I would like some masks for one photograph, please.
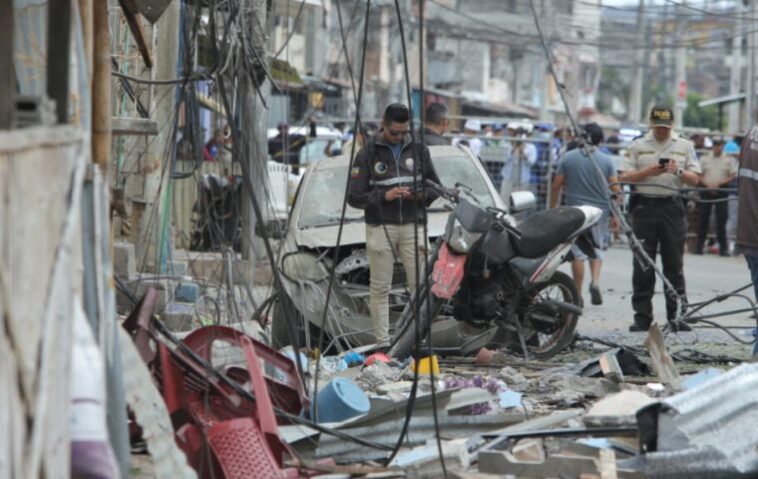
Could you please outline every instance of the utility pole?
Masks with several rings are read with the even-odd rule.
[[[652,42],[653,22],[652,20],[647,20],[645,27],[645,49],[643,57],[643,78],[650,78],[651,70],[651,62],[653,46]],[[641,96],[641,114],[637,124],[645,122],[648,106],[645,102],[645,98],[650,98],[650,89],[643,86],[643,92]]]
[[[635,49],[634,53],[633,76],[630,94],[630,106],[628,112],[627,120],[636,125],[641,119],[643,84],[643,58],[642,45],[644,30],[644,0],[639,0],[637,16],[637,28],[634,45]]]
[[[133,198],[133,212],[132,223],[138,226],[132,229],[130,242],[134,243],[139,268],[144,266],[149,270],[160,272],[156,252],[163,246],[158,244],[160,233],[159,221],[162,202],[158,196],[159,191],[164,195],[168,184],[168,178],[162,178],[163,165],[167,158],[168,145],[173,141],[171,124],[175,107],[175,85],[153,85],[151,95],[151,104],[152,119],[162,126],[158,134],[150,140],[146,153],[146,158],[133,182],[127,182],[127,194]],[[151,80],[161,80],[177,77],[176,67],[179,49],[180,9],[179,2],[172,2],[155,25],[156,32],[155,65],[152,69]],[[155,209],[157,214],[150,214]],[[96,116],[93,121],[97,122]]]
[[[268,208],[262,207],[268,203],[267,192],[269,190],[267,133],[268,121],[267,109],[264,103],[269,101],[271,85],[268,80],[259,85],[260,95],[247,75],[241,73],[239,77],[245,79],[242,88],[242,101],[246,102],[245,114],[242,123],[243,130],[240,136],[247,145],[239,150],[248,157],[240,159],[250,164],[247,172],[253,191],[243,188],[241,225],[242,229],[241,242],[242,258],[248,261],[248,278],[253,282],[257,258],[265,256],[263,241],[255,236],[254,231],[256,222],[264,226],[268,219],[267,214]],[[265,34],[258,25],[267,25],[266,0],[249,0],[243,3],[248,16],[250,33],[253,47],[265,51],[266,41]],[[262,206],[261,210],[262,218],[257,218],[250,199],[250,194],[254,194],[258,204]],[[240,68],[244,68],[244,62],[240,62]],[[267,59],[268,54],[260,56]],[[276,264],[269,267],[275,268]]]
[[[686,0],[677,6],[676,32],[674,38],[674,42],[678,44],[675,54],[675,76],[674,93],[675,97],[674,112],[674,128],[681,128],[683,125],[683,114],[686,107],[686,95],[687,91],[686,74],[686,50],[684,46],[681,46],[683,33],[686,26],[683,8],[686,4]]]
[[[732,39],[730,71],[729,95],[736,95],[740,93],[741,87],[742,46],[743,34],[736,34]],[[728,123],[727,132],[732,133],[740,131],[740,102],[733,102],[728,105]],[[743,32],[745,23],[741,23],[735,22],[735,32]]]
[[[748,39],[747,50],[748,58],[748,66],[746,92],[745,113],[746,120],[744,124],[743,131],[749,130],[755,122],[755,97],[756,91],[755,87],[756,65],[755,56],[756,40],[756,36],[755,32],[747,31]],[[745,25],[751,25],[756,13],[756,0],[751,0],[748,9],[748,13]]]
[[[542,86],[540,90],[539,101],[539,120],[544,122],[548,121],[549,85],[554,80],[550,74],[549,69],[548,61],[545,55],[539,55],[539,58],[537,67],[543,76]],[[546,28],[545,35],[549,38],[553,30],[551,14],[550,2],[542,2],[542,15],[544,20],[543,24]],[[561,85],[555,84],[556,91]]]

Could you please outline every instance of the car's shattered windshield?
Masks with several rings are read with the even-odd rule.
[[[303,204],[298,221],[299,228],[339,225],[344,197],[347,174],[347,166],[332,167],[311,172],[306,188],[298,199]],[[482,172],[473,165],[471,161],[462,156],[447,156],[433,159],[437,173],[443,185],[453,187],[458,181],[470,188],[471,194],[477,198],[483,206],[494,206],[495,203]],[[345,220],[349,222],[363,220],[364,211],[353,208],[348,205],[345,214]],[[439,199],[431,206],[431,210],[441,210],[446,200]]]

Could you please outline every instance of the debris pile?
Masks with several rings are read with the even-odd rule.
[[[754,424],[758,420],[752,392],[758,385],[758,365],[745,364],[727,371],[709,369],[681,378],[654,328],[647,341],[650,357],[617,347],[580,362],[564,364],[525,361],[498,351],[481,350],[476,358],[430,357],[399,362],[368,347],[323,357],[285,347],[279,352],[237,329],[218,325],[198,327],[181,340],[150,312],[157,295],[151,290],[124,323],[165,404],[176,445],[198,477],[441,477],[477,477],[478,473],[526,477],[697,477],[749,477],[758,473]],[[146,442],[154,455],[155,425],[144,423],[145,407],[130,394],[133,440]]]

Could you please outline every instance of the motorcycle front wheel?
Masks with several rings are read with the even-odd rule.
[[[403,360],[411,355],[416,345],[417,340],[423,340],[441,308],[443,302],[428,290],[429,278],[427,279],[414,295],[412,299],[405,307],[401,316],[397,322],[389,355],[394,358]],[[416,301],[418,297],[422,298],[420,305],[416,309]]]
[[[561,272],[557,272],[547,281],[537,284],[531,293],[531,301],[521,317],[523,332],[530,355],[541,359],[550,358],[572,343],[579,316],[577,313],[556,307],[555,302],[567,303],[581,308],[580,297],[572,278]]]

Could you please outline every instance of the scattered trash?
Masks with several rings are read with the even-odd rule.
[[[656,324],[652,324],[649,329],[647,338],[645,342],[645,346],[648,350],[652,361],[654,370],[663,383],[675,391],[681,390],[682,386],[680,376],[666,347],[661,332]]]
[[[348,351],[342,358],[345,362],[348,367],[353,367],[358,366],[364,364],[366,360],[364,356],[358,352],[352,351]]]
[[[438,357],[436,355],[432,355],[432,356],[419,359],[417,364],[415,360],[412,360],[411,369],[415,371],[418,369],[418,374],[422,375],[426,375],[433,374],[438,376],[440,372]]]
[[[237,330],[220,326],[198,327],[179,342],[168,330],[151,331],[150,314],[134,314],[124,323],[160,389],[169,414],[175,419],[173,438],[199,477],[232,478],[237,467],[295,477],[320,474],[324,477],[437,477],[441,476],[440,447],[450,477],[476,477],[476,472],[521,477],[687,477],[704,472],[716,478],[758,475],[758,460],[753,455],[758,442],[751,428],[758,419],[752,393],[758,385],[758,365],[739,367],[726,372],[712,367],[680,378],[657,327],[652,327],[645,343],[659,382],[648,382],[651,369],[635,347],[616,347],[574,364],[527,361],[493,349],[479,348],[475,359],[431,356],[399,363],[373,346],[357,347],[340,355],[320,357],[319,391],[307,394],[296,365],[314,382],[315,361],[290,346],[276,351]],[[386,468],[371,461],[387,461],[402,429],[407,431],[398,454]],[[253,460],[238,451],[263,451]],[[318,423],[304,419],[308,412]]]
[[[369,412],[371,406],[368,397],[358,385],[353,382],[343,378],[336,378],[327,384],[319,391],[317,400],[318,414],[314,416],[319,422],[337,422],[352,418]]]
[[[283,348],[279,350],[282,354],[289,358],[293,363],[296,361],[296,357],[294,349],[291,345]],[[309,361],[307,357],[303,352],[299,352],[297,356],[299,356],[301,367],[303,371],[308,371],[309,367]]]
[[[499,393],[499,403],[500,407],[504,409],[515,408],[523,408],[522,400],[523,394],[510,390]]]
[[[346,370],[348,367],[347,363],[341,358],[336,356],[322,356],[320,359],[320,368],[323,372],[332,374],[337,372]]]
[[[389,363],[393,361],[393,359],[385,353],[381,352],[376,353],[372,354],[365,359],[364,365],[369,366],[373,364],[378,361],[384,363]]]

